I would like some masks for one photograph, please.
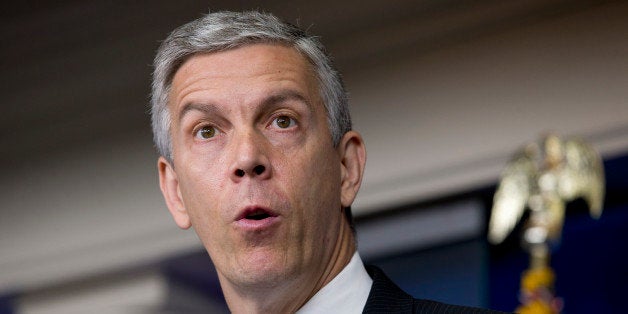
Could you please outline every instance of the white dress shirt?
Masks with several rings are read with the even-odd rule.
[[[295,313],[299,314],[332,313],[362,313],[363,309],[365,305],[372,285],[372,280],[368,274],[357,251],[356,251],[350,261],[340,273],[320,290],[302,307]]]

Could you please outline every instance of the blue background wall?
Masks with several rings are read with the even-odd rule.
[[[625,296],[628,289],[628,218],[628,157],[612,158],[605,162],[607,193],[604,212],[599,220],[592,219],[587,212],[586,204],[580,200],[575,201],[568,205],[568,210],[561,244],[553,253],[551,264],[556,274],[556,294],[564,300],[564,313],[625,313]],[[512,310],[517,306],[520,274],[528,265],[528,257],[518,249],[515,237],[511,237],[504,246],[492,248],[490,266],[490,306],[495,309]]]

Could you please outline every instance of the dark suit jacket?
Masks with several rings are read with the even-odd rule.
[[[380,313],[401,313],[450,314],[459,313],[480,314],[503,313],[494,311],[469,307],[445,304],[435,301],[416,299],[402,290],[387,277],[380,268],[372,266],[365,266],[373,281],[373,284],[368,297],[363,313],[367,314]]]

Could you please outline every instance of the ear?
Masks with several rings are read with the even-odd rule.
[[[164,197],[167,206],[177,225],[183,229],[187,229],[191,227],[191,222],[181,195],[178,178],[173,166],[163,157],[159,157],[157,165],[159,174],[160,188]]]
[[[341,202],[343,207],[349,207],[353,203],[361,184],[366,161],[366,152],[364,143],[360,134],[354,131],[348,131],[342,138],[337,147],[337,151],[339,155],[341,163]]]

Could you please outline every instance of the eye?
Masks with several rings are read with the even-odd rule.
[[[209,139],[215,136],[218,132],[215,127],[206,125],[202,127],[195,132],[195,137],[199,139]]]
[[[296,124],[295,120],[287,116],[284,115],[276,117],[273,121],[273,124],[280,128],[285,129],[293,126]]]

